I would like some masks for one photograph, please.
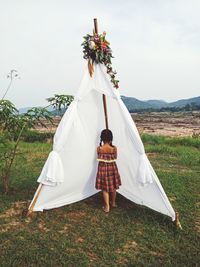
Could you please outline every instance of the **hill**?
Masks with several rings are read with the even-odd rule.
[[[124,103],[130,112],[137,111],[146,110],[150,109],[151,110],[155,110],[159,111],[160,109],[169,108],[167,109],[173,108],[180,109],[186,107],[190,107],[195,109],[200,108],[200,96],[198,97],[191,98],[187,99],[181,99],[177,101],[172,102],[168,102],[161,100],[148,100],[144,101],[136,99],[136,98],[124,96],[121,96],[122,99]]]
[[[182,99],[174,102],[168,103],[168,106],[175,107],[183,107],[187,105],[195,105],[200,106],[200,95],[199,97],[195,97],[187,99]]]
[[[140,100],[136,98],[132,97],[125,96],[121,96],[121,98],[124,103],[129,111],[130,112],[149,110],[161,111],[159,110],[163,109],[167,109],[169,110],[178,109],[191,108],[195,110],[196,109],[200,109],[200,96],[187,99],[182,99],[172,102],[167,102],[163,100]],[[59,113],[52,108],[53,107],[48,107],[48,110],[52,112],[54,116],[55,115],[61,115],[66,111],[62,109]],[[24,113],[31,107],[28,107],[24,108],[20,108],[19,110],[20,114]]]

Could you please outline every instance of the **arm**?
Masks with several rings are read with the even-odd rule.
[[[114,151],[115,155],[114,156],[116,160],[117,158],[117,147],[114,147]]]

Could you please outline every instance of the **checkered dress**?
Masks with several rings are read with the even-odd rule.
[[[108,192],[112,192],[116,189],[118,189],[121,184],[120,174],[119,174],[116,162],[107,162],[99,161],[98,166],[98,168],[96,178],[96,182],[95,186],[98,190],[100,189]],[[98,152],[97,150],[98,159],[103,160],[113,160],[117,158],[117,152],[113,152],[109,153],[102,152],[98,150]]]

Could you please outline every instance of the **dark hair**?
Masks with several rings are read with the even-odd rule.
[[[113,146],[112,144],[113,136],[112,131],[108,129],[103,129],[105,130],[102,130],[100,137],[100,146],[102,146],[102,140],[104,143],[108,142],[106,143],[110,143],[111,146]]]

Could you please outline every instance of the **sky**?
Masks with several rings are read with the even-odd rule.
[[[179,99],[200,96],[200,18],[199,14],[200,6],[200,0],[92,0],[0,0],[0,98],[2,97],[8,84],[7,74],[14,68],[18,71],[20,78],[15,80],[7,96],[17,107],[43,106],[47,105],[46,99],[56,94],[68,94],[75,95],[87,64],[83,57],[81,44],[85,35],[93,31],[93,18],[98,18],[99,32],[106,31],[108,41],[110,42],[114,57],[113,62],[113,67],[117,72],[117,77],[120,81],[120,94],[137,98],[141,100],[160,99],[171,102]]]

